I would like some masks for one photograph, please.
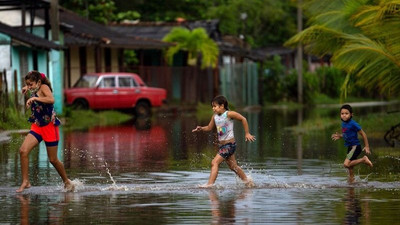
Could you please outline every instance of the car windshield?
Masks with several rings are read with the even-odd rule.
[[[74,86],[76,88],[91,88],[95,87],[96,82],[98,78],[98,76],[90,75],[85,75],[80,78]]]

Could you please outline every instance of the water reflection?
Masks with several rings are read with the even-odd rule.
[[[357,193],[354,187],[350,187],[347,189],[347,193],[344,199],[345,213],[344,224],[348,225],[361,224],[370,224],[369,217],[370,219],[369,213],[370,215],[369,203],[366,199],[362,208],[361,204],[360,195]]]
[[[296,143],[297,151],[297,161],[298,175],[301,175],[302,173],[302,168],[303,150],[303,131],[301,130],[300,129],[297,133],[297,145]],[[304,110],[300,109],[297,114],[297,124],[299,128],[302,124],[303,120],[303,111]]]
[[[17,149],[24,139],[16,135],[10,143],[0,144],[0,203],[2,207],[0,223],[19,224],[167,224],[392,224],[397,221],[400,204],[398,174],[400,162],[397,152],[392,150],[378,157],[373,175],[369,176],[370,170],[357,169],[358,182],[351,184],[346,182],[347,175],[342,167],[343,143],[333,143],[330,138],[331,131],[305,132],[292,129],[295,125],[305,123],[309,120],[330,117],[337,118],[337,108],[322,112],[273,109],[256,112],[243,112],[257,138],[257,142],[249,144],[239,139],[243,137],[241,126],[235,126],[240,148],[237,157],[244,169],[250,173],[257,186],[253,189],[245,189],[237,184],[226,166],[222,166],[216,189],[210,190],[198,189],[196,185],[204,183],[209,175],[209,162],[215,154],[213,143],[215,136],[208,134],[192,135],[191,130],[198,123],[192,114],[178,117],[154,118],[150,120],[138,120],[133,123],[110,127],[95,127],[84,131],[62,132],[64,145],[59,154],[72,178],[82,179],[84,184],[76,193],[63,193],[58,175],[48,162],[45,152],[33,150],[30,157],[33,185],[24,195],[15,195],[15,188],[20,178]],[[108,169],[117,182],[119,188],[104,182]],[[371,137],[371,146],[379,146],[379,137]]]
[[[90,168],[94,169],[98,168],[107,167],[115,168],[121,170],[133,168],[145,170],[153,168],[156,164],[158,169],[164,167],[168,156],[167,141],[166,132],[163,127],[157,125],[152,126],[149,120],[136,120],[135,126],[131,125],[102,127],[95,127],[83,132],[70,132],[65,135],[65,147],[67,151],[65,164],[67,168]]]
[[[211,203],[212,223],[210,224],[236,224],[240,222],[240,224],[247,224],[250,222],[248,217],[237,219],[236,216],[237,212],[237,208],[241,201],[245,200],[251,193],[251,189],[243,189],[239,191],[225,195],[220,196],[216,190],[211,189],[208,193],[209,198]]]
[[[25,225],[30,224],[29,219],[29,213],[30,199],[29,195],[25,195],[19,194],[15,197],[19,199],[20,203],[20,224]]]
[[[70,210],[68,208],[68,203],[73,199],[74,195],[73,193],[60,193],[54,200],[50,197],[28,194],[16,194],[15,198],[19,200],[20,206],[20,224],[24,225],[31,224],[64,224],[66,221],[64,217],[67,216]]]

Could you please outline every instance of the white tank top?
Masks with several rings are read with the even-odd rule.
[[[225,111],[224,113],[220,115],[216,114],[214,116],[214,120],[216,125],[218,137],[218,140],[221,141],[229,140],[234,138],[233,124],[233,120],[227,117],[227,115],[228,111]]]

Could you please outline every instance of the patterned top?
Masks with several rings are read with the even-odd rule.
[[[342,121],[342,132],[344,141],[346,142],[343,144],[347,147],[348,147],[356,145],[360,145],[360,142],[358,138],[358,131],[362,130],[361,129],[361,126],[355,121],[351,119],[347,121]]]
[[[219,115],[215,114],[214,116],[214,120],[217,128],[218,138],[219,141],[223,141],[233,139],[234,137],[233,124],[233,120],[227,117],[228,110],[227,112],[226,110],[223,114]]]
[[[55,126],[59,126],[60,125],[60,121],[56,116],[56,112],[55,112],[53,104],[48,104],[37,101],[33,101],[31,105],[31,115],[28,119],[29,122],[34,123],[40,127],[48,125],[51,122],[53,122]],[[33,93],[32,92],[31,97],[38,97],[37,93]]]

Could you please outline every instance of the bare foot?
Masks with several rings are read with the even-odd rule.
[[[24,189],[27,189],[31,187],[31,185],[29,181],[26,181],[22,182],[22,183],[19,189],[16,190],[17,193],[21,193]]]
[[[367,156],[364,156],[364,163],[371,167],[373,167],[373,164],[372,163]]]
[[[204,185],[200,185],[197,187],[202,188],[211,188],[215,185],[213,184],[202,184]]]
[[[246,187],[248,188],[252,188],[256,186],[255,185],[254,182],[250,179],[248,179],[248,180],[244,182]]]
[[[75,190],[75,186],[72,182],[72,181],[68,179],[68,181],[64,183],[64,189],[68,192],[73,192]]]

